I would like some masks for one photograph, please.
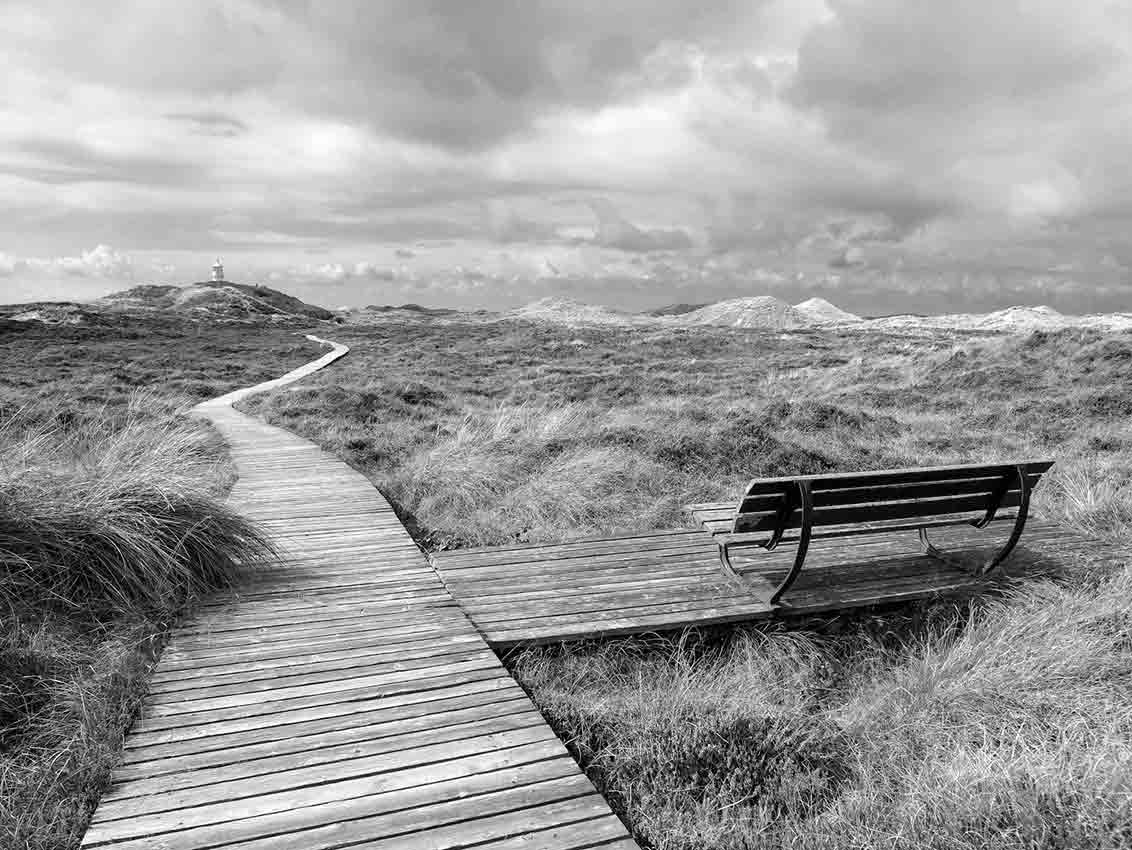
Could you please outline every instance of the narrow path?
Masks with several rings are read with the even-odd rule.
[[[199,408],[229,440],[239,476],[230,501],[272,530],[286,558],[279,566],[249,578],[237,595],[205,606],[177,632],[157,667],[142,716],[131,731],[113,789],[103,798],[81,846],[181,850],[215,848],[315,850],[363,845],[368,848],[503,848],[632,850],[636,844],[447,592],[384,498],[359,474],[312,443],[231,409],[232,401],[297,380],[347,353],[338,345],[325,357],[274,381],[203,403]]]

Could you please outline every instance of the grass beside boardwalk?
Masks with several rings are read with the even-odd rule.
[[[1058,463],[1034,496],[1041,514],[1098,536],[1114,555],[1071,566],[1064,576],[1021,583],[1000,597],[910,606],[776,626],[531,650],[509,658],[512,669],[644,845],[665,850],[772,848],[1123,848],[1132,844],[1132,632],[1128,546],[1132,530],[1132,334],[930,335],[923,338],[823,331],[780,335],[711,328],[692,332],[501,325],[383,326],[337,332],[353,351],[338,369],[248,405],[339,453],[378,483],[423,540],[435,547],[555,540],[680,524],[683,502],[734,497],[749,476],[1045,456]]]
[[[0,847],[52,850],[77,846],[120,751],[123,734],[140,704],[155,654],[177,615],[192,598],[231,579],[239,562],[250,565],[270,555],[270,547],[254,528],[225,508],[222,499],[233,478],[223,442],[213,429],[180,413],[193,401],[241,386],[245,380],[227,368],[245,358],[252,376],[272,377],[318,355],[313,346],[270,331],[260,340],[245,327],[238,336],[223,328],[197,335],[196,329],[164,323],[148,336],[144,322],[134,326],[72,329],[21,327],[0,336],[6,370],[0,378]]]

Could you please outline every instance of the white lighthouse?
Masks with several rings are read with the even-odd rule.
[[[220,258],[217,258],[211,269],[212,274],[210,279],[214,282],[224,282],[224,270]]]

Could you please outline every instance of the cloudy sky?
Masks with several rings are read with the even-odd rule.
[[[1132,308],[1132,4],[1124,0],[712,0],[89,0],[1,0],[0,22],[0,301],[92,297],[136,283],[198,281],[219,254],[232,281],[268,283],[328,306],[392,303],[500,307],[554,294],[633,308],[765,293],[796,300],[818,294],[861,312],[935,311],[1046,303],[1068,312]]]

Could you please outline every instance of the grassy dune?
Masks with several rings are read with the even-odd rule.
[[[270,545],[256,529],[223,506],[222,498],[234,478],[222,439],[206,425],[182,415],[189,402],[243,385],[245,377],[230,370],[246,359],[250,373],[279,374],[312,357],[312,348],[271,332],[259,341],[244,328],[238,336],[220,327],[211,335],[163,324],[147,336],[143,327],[63,328],[22,327],[0,336],[5,368],[0,378],[0,847],[51,850],[77,846],[121,748],[122,738],[142,699],[152,664],[171,624],[196,596],[229,582],[238,570],[272,556]]]
[[[1074,565],[1065,575],[1008,588],[1003,596],[833,616],[790,629],[768,626],[525,651],[508,660],[517,676],[642,842],[664,850],[699,848],[1119,848],[1132,844],[1132,635],[1128,543],[1132,529],[1132,336],[1072,331],[1016,337],[960,335],[915,338],[853,333],[813,332],[776,336],[721,329],[690,333],[516,325],[387,326],[339,333],[354,351],[341,365],[298,388],[249,402],[249,407],[339,453],[377,482],[421,538],[434,547],[552,540],[681,524],[681,504],[733,496],[750,476],[1048,456],[1058,464],[1034,496],[1038,513],[1100,536],[1115,554]]]

